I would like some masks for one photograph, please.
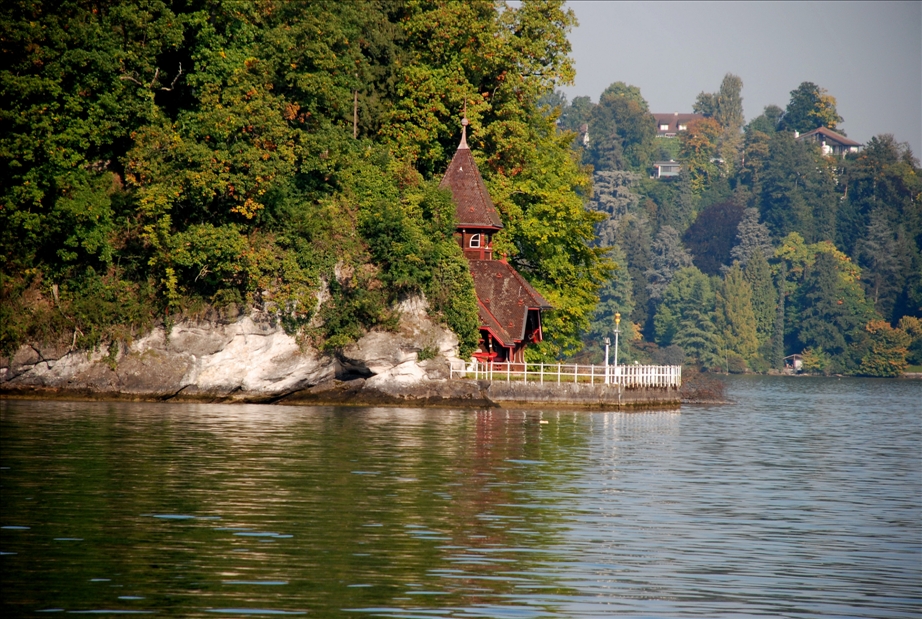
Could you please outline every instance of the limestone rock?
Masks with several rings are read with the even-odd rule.
[[[403,384],[414,384],[422,381],[448,378],[449,367],[462,368],[464,362],[458,358],[459,344],[457,336],[448,329],[433,322],[427,314],[428,305],[424,298],[419,296],[411,296],[402,300],[396,309],[400,312],[399,326],[396,332],[370,332],[356,342],[344,348],[339,355],[343,378],[353,375],[367,377],[369,386],[378,386],[391,381]],[[421,352],[425,358],[420,362]]]
[[[427,305],[422,297],[408,297],[397,308],[401,315],[397,332],[370,332],[335,357],[301,346],[274,321],[245,316],[229,321],[217,318],[179,321],[169,332],[161,325],[128,345],[112,343],[116,350],[76,351],[61,347],[21,347],[13,357],[0,363],[0,391],[78,392],[88,394],[162,399],[176,397],[226,400],[271,401],[301,391],[333,384],[334,379],[364,377],[363,381],[348,380],[348,388],[336,386],[337,399],[343,401],[360,390],[384,391],[448,379],[451,367],[462,367],[455,334],[431,321],[426,313]]]

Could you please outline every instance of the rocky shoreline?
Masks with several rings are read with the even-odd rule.
[[[451,368],[462,369],[465,363],[458,355],[458,339],[451,331],[429,320],[424,299],[410,298],[397,307],[402,319],[394,332],[371,332],[334,355],[300,344],[269,316],[249,315],[230,320],[208,319],[179,321],[169,330],[162,326],[129,343],[112,343],[93,351],[25,345],[11,358],[0,359],[0,396],[19,397],[118,400],[238,402],[301,405],[311,404],[482,407],[552,406],[584,408],[679,405],[680,398],[678,390],[642,389],[619,392],[608,386],[579,384],[564,385],[449,379]]]

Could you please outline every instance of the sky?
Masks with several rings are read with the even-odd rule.
[[[851,139],[864,143],[877,134],[892,133],[898,141],[909,143],[916,158],[922,158],[922,2],[613,2],[571,0],[566,4],[574,10],[580,25],[569,34],[577,74],[574,85],[561,88],[568,98],[587,96],[597,102],[602,90],[618,80],[639,87],[652,112],[690,112],[699,92],[716,92],[726,72],[742,77],[744,114],[748,123],[770,104],[786,107],[791,91],[807,80],[825,88],[837,101],[837,111],[845,120],[840,126]]]

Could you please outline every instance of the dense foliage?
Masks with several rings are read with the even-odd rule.
[[[728,73],[716,93],[701,92],[691,108],[705,118],[691,122],[676,138],[652,137],[653,117],[637,88],[617,81],[594,103],[584,97],[561,102],[560,126],[581,131],[589,141],[573,141],[573,147],[594,170],[594,193],[590,206],[607,217],[597,228],[598,241],[619,266],[603,288],[602,300],[585,335],[585,355],[600,361],[603,340],[612,333],[615,311],[629,317],[633,324],[620,330],[634,339],[622,358],[660,362],[688,362],[723,371],[762,371],[782,367],[784,356],[801,352],[807,371],[892,377],[922,360],[918,326],[922,306],[922,170],[909,148],[890,135],[875,136],[857,152],[843,156],[823,152],[819,144],[798,137],[821,126],[842,133],[835,98],[815,84],[806,81],[793,90],[787,108],[771,105],[745,126],[742,114],[742,80]],[[652,179],[654,160],[675,158],[684,167],[678,179]]]
[[[584,208],[590,180],[539,99],[573,77],[566,34],[576,21],[558,0],[499,6],[490,1],[355,0],[342,3],[270,0],[117,0],[110,2],[11,0],[0,8],[2,70],[0,74],[0,242],[2,249],[0,344],[7,354],[22,342],[60,340],[78,346],[121,337],[179,313],[201,313],[212,307],[264,312],[328,350],[340,347],[369,328],[393,325],[392,306],[401,294],[425,293],[433,314],[459,334],[465,355],[477,344],[476,306],[470,274],[453,238],[454,212],[447,196],[435,188],[458,142],[462,110],[471,120],[469,141],[506,225],[495,244],[558,309],[547,317],[540,357],[575,352],[597,301],[597,290],[607,271],[602,249],[590,246],[600,214]]]

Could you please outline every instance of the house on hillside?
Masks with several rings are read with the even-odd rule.
[[[673,138],[677,136],[678,132],[687,130],[688,124],[695,120],[703,119],[704,115],[692,113],[681,113],[675,112],[671,114],[667,114],[653,113],[656,123],[657,137]]]
[[[678,177],[682,168],[682,164],[673,160],[668,161],[658,161],[653,163],[654,172],[651,178],[665,178]]]
[[[496,260],[493,255],[493,236],[504,227],[466,142],[466,127],[468,123],[466,117],[462,122],[462,135],[460,144],[440,183],[440,188],[449,188],[456,208],[458,226],[455,235],[468,261],[477,296],[481,338],[479,350],[473,356],[482,361],[511,362],[524,362],[524,351],[528,345],[542,341],[541,312],[553,308],[504,258]]]
[[[797,141],[810,141],[820,143],[823,154],[827,156],[834,155],[843,157],[848,153],[858,152],[861,144],[825,127],[821,127],[806,133],[794,135]]]

